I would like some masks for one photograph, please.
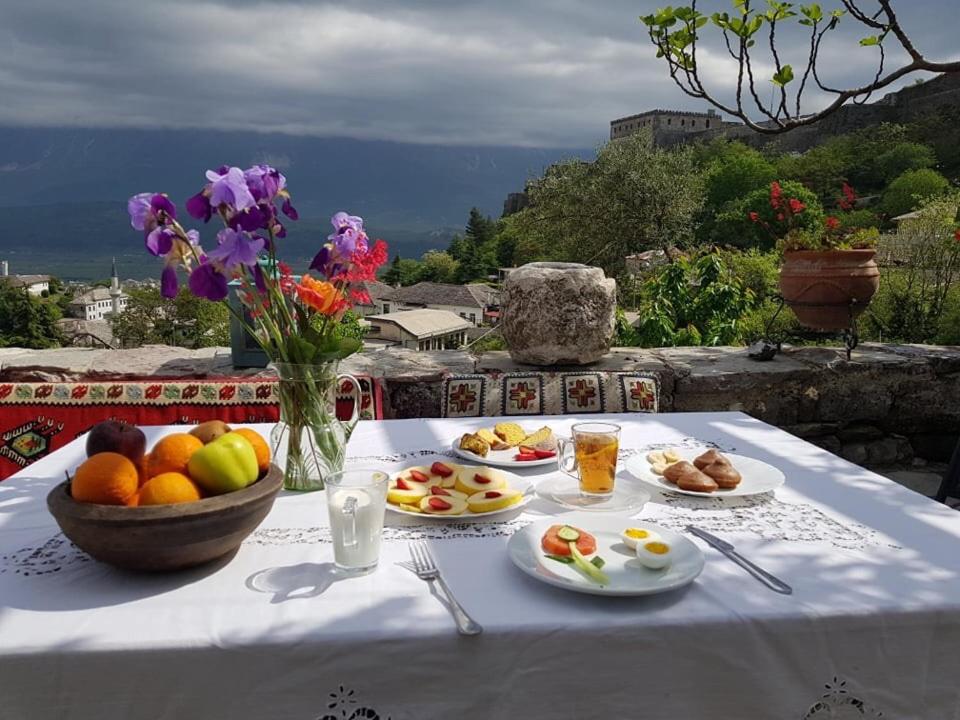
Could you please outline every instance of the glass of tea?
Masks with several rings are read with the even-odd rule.
[[[613,494],[618,457],[620,426],[610,423],[587,422],[574,424],[572,428],[572,439],[559,439],[558,465],[561,471],[578,479],[581,494],[590,497],[605,497]]]

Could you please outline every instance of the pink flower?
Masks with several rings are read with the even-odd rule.
[[[802,213],[806,206],[802,202],[795,198],[790,198],[788,201],[790,212],[793,214],[797,214]]]
[[[840,227],[840,223],[839,219],[833,216],[826,217],[825,224],[828,230],[835,230]]]
[[[748,215],[750,220],[755,223],[759,222],[759,216],[758,212],[754,211],[750,211]]]

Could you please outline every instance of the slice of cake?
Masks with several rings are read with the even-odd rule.
[[[516,447],[528,435],[519,424],[509,422],[497,423],[494,429],[494,433],[505,443],[510,447]]]
[[[486,428],[480,428],[475,434],[487,442],[492,450],[500,450],[507,449],[511,446],[506,443],[491,430]]]
[[[490,444],[477,434],[466,433],[461,438],[459,444],[459,448],[475,454],[485,458],[490,449]]]
[[[556,450],[556,438],[552,430],[545,426],[535,432],[527,436],[519,443],[521,446],[530,447],[541,450]]]

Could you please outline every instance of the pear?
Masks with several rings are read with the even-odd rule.
[[[229,425],[220,420],[211,420],[199,424],[190,431],[190,434],[197,438],[205,445],[228,433],[232,430]]]

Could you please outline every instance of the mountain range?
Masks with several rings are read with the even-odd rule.
[[[507,193],[523,189],[526,179],[540,174],[547,165],[567,157],[592,158],[594,150],[584,149],[419,145],[379,141],[201,130],[154,130],[0,127],[0,254],[16,273],[50,272],[72,280],[105,277],[110,256],[116,255],[121,276],[138,278],[156,274],[158,268],[144,252],[137,233],[130,227],[125,208],[126,198],[139,191],[165,191],[182,208],[183,201],[203,186],[205,170],[225,164],[244,166],[268,162],[284,172],[301,220],[291,225],[284,247],[285,256],[297,261],[311,256],[329,231],[328,217],[341,208],[364,217],[371,236],[387,239],[392,253],[415,258],[428,249],[445,247],[453,233],[462,230],[471,206],[498,218]],[[213,224],[203,235],[212,243]]]

